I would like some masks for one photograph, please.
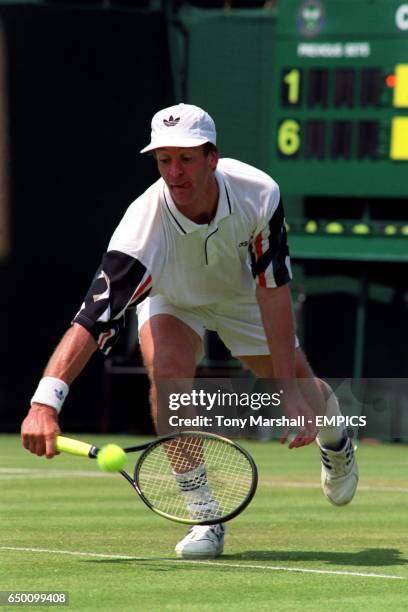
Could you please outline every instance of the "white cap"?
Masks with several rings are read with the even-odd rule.
[[[182,103],[162,110],[161,110],[154,115],[151,125],[152,127],[150,144],[140,151],[142,153],[163,147],[195,147],[210,142],[216,146],[216,132],[215,123],[208,113],[196,106]]]

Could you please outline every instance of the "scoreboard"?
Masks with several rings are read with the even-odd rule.
[[[272,143],[269,170],[286,194],[307,196],[408,197],[408,1],[398,0],[282,0],[280,4],[276,35],[276,48],[272,118]]]

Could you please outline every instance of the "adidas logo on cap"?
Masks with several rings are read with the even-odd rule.
[[[170,116],[168,119],[163,119],[163,123],[168,127],[174,126],[177,125],[180,120],[180,117],[176,118],[172,118],[174,117],[171,115]]]

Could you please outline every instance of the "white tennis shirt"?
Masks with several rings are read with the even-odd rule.
[[[269,175],[247,164],[231,159],[220,159],[215,174],[219,189],[219,199],[216,214],[210,224],[196,224],[178,210],[163,179],[157,181],[130,205],[112,237],[95,279],[75,320],[87,328],[98,342],[102,351],[107,353],[120,329],[123,316],[127,308],[138,303],[148,295],[163,294],[174,305],[184,308],[214,304],[227,299],[254,293],[256,284],[267,287],[276,287],[287,283],[291,276],[289,254],[287,246],[283,212],[278,185]]]

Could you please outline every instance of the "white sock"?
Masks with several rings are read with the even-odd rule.
[[[220,514],[219,504],[214,500],[208,484],[205,466],[201,465],[187,472],[181,473],[176,473],[175,477],[185,499],[188,510],[193,518],[205,518],[211,514],[211,518]]]
[[[339,444],[346,435],[346,432],[343,424],[327,425],[321,428],[318,435],[319,442],[324,447],[334,447],[334,450],[338,450],[335,447],[339,445]],[[333,391],[326,401],[326,416],[331,417],[338,417],[342,416],[337,397]]]

